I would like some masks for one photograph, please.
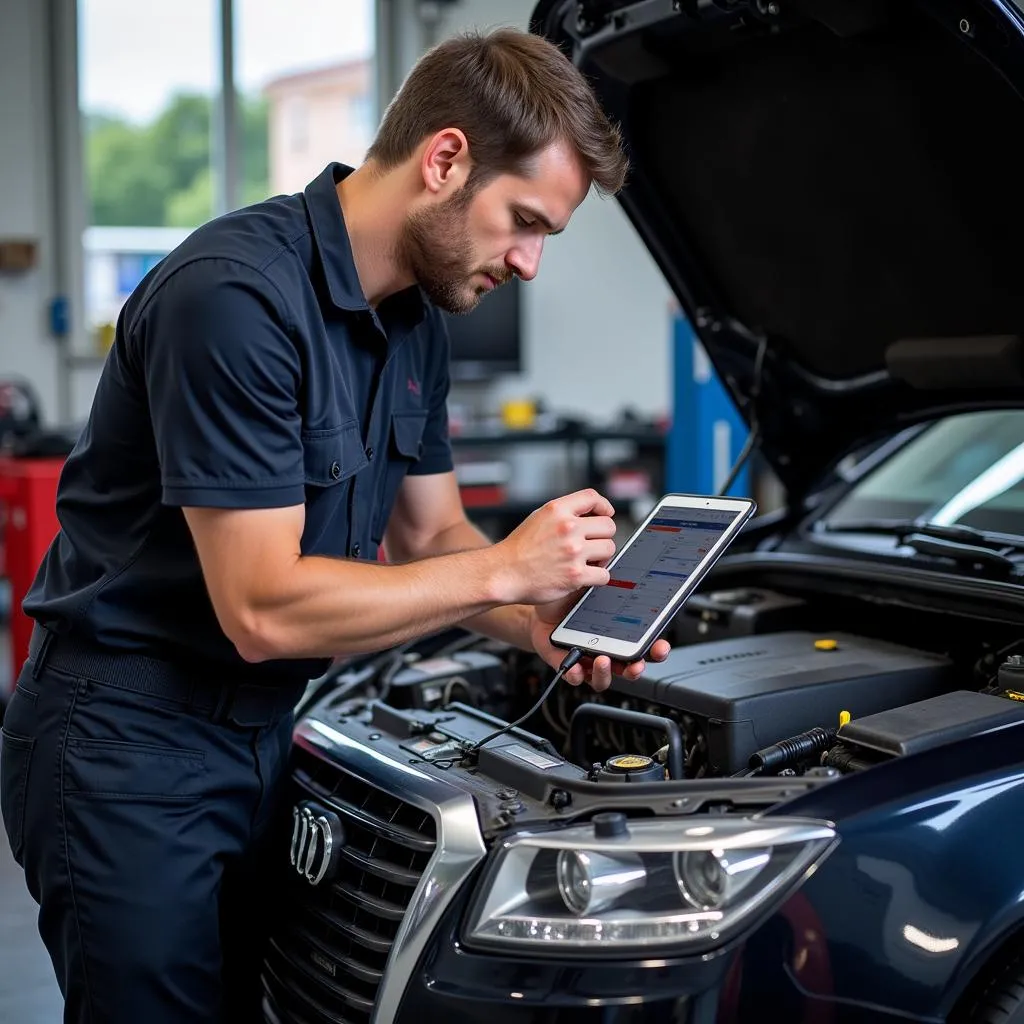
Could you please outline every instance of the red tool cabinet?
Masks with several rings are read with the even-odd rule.
[[[56,512],[56,495],[59,478],[64,462],[64,458],[16,458],[0,457],[0,518],[3,542],[3,573],[9,581],[11,593],[10,645],[11,663],[9,678],[0,697],[8,697],[27,655],[32,622],[22,611],[21,605],[45,554],[59,527]],[[1,673],[0,679],[9,674]]]

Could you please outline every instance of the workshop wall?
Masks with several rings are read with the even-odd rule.
[[[490,402],[526,395],[543,398],[552,409],[600,421],[611,419],[624,407],[632,407],[642,415],[661,415],[670,408],[671,291],[616,201],[603,199],[592,192],[574,215],[566,234],[547,241],[538,277],[524,288],[524,374],[498,382],[487,397]],[[504,25],[526,28],[535,0],[463,0],[436,6],[439,20],[426,30],[414,15],[400,19],[401,28],[418,44],[418,53],[431,41],[468,29],[488,30]],[[399,41],[393,52],[407,54],[413,48]]]
[[[26,239],[36,243],[37,261],[33,268],[18,272],[0,272],[0,377],[23,376],[38,390],[46,417],[57,416],[59,351],[49,329],[48,307],[54,291],[55,265],[50,100],[45,18],[47,5],[34,0],[4,0],[0,24],[0,178],[0,240]]]

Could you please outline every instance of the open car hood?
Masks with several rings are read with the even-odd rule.
[[[541,0],[530,28],[556,42],[593,82],[603,105],[622,127],[633,167],[620,201],[671,286],[743,415],[758,426],[760,449],[796,501],[843,455],[910,424],[955,411],[1024,403],[1024,12],[1009,0]]]

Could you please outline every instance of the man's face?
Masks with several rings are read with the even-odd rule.
[[[563,143],[556,143],[537,155],[527,177],[509,174],[498,176],[476,191],[463,187],[445,199],[415,211],[407,218],[402,245],[403,255],[416,279],[434,304],[452,313],[470,313],[485,293],[517,276],[529,281],[537,275],[545,237],[562,231],[589,189],[589,181],[575,154]]]

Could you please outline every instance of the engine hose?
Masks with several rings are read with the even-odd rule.
[[[586,727],[586,718],[610,720],[640,729],[651,729],[665,734],[668,741],[667,765],[670,779],[679,780],[684,779],[683,743],[681,731],[676,723],[672,720],[620,708],[592,703],[584,703],[579,706],[572,716],[569,744],[576,764],[585,765]],[[639,739],[644,739],[641,733]]]
[[[873,763],[857,755],[855,751],[840,745],[829,752],[824,762],[825,766],[834,768],[845,773],[861,771],[873,767]]]
[[[769,770],[790,765],[819,754],[835,743],[837,736],[837,730],[816,727],[808,731],[780,742],[751,754],[748,764],[749,768],[759,771]]]

